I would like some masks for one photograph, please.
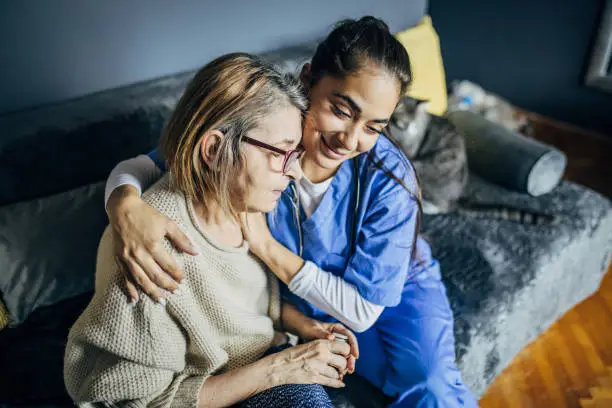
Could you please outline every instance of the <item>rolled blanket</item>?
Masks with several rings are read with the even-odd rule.
[[[533,196],[539,196],[549,192],[558,185],[562,178],[567,162],[566,156],[559,150],[506,128],[470,111],[453,111],[446,116],[454,124],[465,140],[469,168],[480,176],[491,182],[511,190],[528,193]]]

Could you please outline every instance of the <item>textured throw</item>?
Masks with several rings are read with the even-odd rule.
[[[609,200],[592,191],[565,181],[551,193],[536,198],[510,191],[489,183],[471,173],[466,195],[472,203],[501,204],[553,214],[560,219],[556,225],[532,225],[495,219],[467,217],[455,214],[423,217],[423,234],[431,244],[434,256],[440,261],[443,278],[454,314],[458,362],[465,381],[477,395],[482,395],[488,385],[511,361],[515,355],[573,306],[596,290],[607,267],[612,251],[612,207]]]

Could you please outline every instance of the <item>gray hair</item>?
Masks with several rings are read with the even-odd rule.
[[[234,53],[219,57],[202,68],[193,78],[177,105],[162,136],[161,147],[174,184],[195,202],[206,205],[206,200],[214,199],[229,214],[235,216],[240,212],[231,199],[237,192],[236,176],[242,169],[242,138],[258,126],[263,118],[284,107],[291,106],[301,111],[303,117],[307,107],[307,102],[298,79],[294,76],[278,72],[274,67],[258,57],[243,53]],[[197,149],[203,135],[214,128],[220,130],[224,135],[218,147],[214,161],[210,167],[201,159]]]

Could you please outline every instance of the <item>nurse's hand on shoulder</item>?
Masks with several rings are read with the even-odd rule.
[[[163,291],[173,292],[178,289],[178,284],[183,278],[183,273],[172,256],[164,247],[164,238],[168,238],[178,250],[193,255],[197,255],[197,251],[188,238],[178,227],[174,222],[143,201],[136,190],[130,186],[121,186],[113,191],[107,204],[107,212],[114,236],[115,250],[117,262],[126,277],[126,284],[129,297],[137,302],[138,296],[137,284],[145,293],[158,302],[163,302]]]
[[[241,219],[243,235],[249,244],[249,248],[256,256],[261,257],[266,247],[269,243],[275,241],[268,227],[265,214],[261,213],[241,213]]]

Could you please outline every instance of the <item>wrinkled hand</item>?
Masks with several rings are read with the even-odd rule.
[[[274,239],[272,236],[268,226],[265,214],[256,212],[257,213],[241,213],[240,217],[243,235],[249,244],[249,248],[256,256],[260,256],[265,250],[266,245]]]
[[[112,193],[107,206],[107,211],[114,235],[116,259],[125,276],[128,294],[136,302],[139,297],[136,285],[157,302],[163,302],[163,291],[173,292],[178,289],[178,284],[183,278],[183,273],[177,264],[175,258],[163,247],[163,241],[167,236],[179,251],[197,255],[197,251],[190,241],[174,222],[150,206],[138,197],[128,193],[120,187]]]
[[[349,344],[327,340],[315,340],[295,347],[290,347],[279,353],[266,357],[268,368],[268,376],[273,386],[288,384],[317,384],[337,388],[341,388],[345,386],[342,380],[341,373],[346,371],[347,357],[350,351]]]
[[[310,321],[298,328],[298,336],[304,340],[309,341],[317,339],[326,339],[331,341],[335,341],[334,333],[338,333],[343,334],[348,337],[349,354],[347,354],[347,370],[344,374],[347,372],[350,374],[354,373],[356,360],[359,356],[359,350],[356,336],[350,330],[340,323],[329,323],[323,322],[313,319],[307,319]]]

